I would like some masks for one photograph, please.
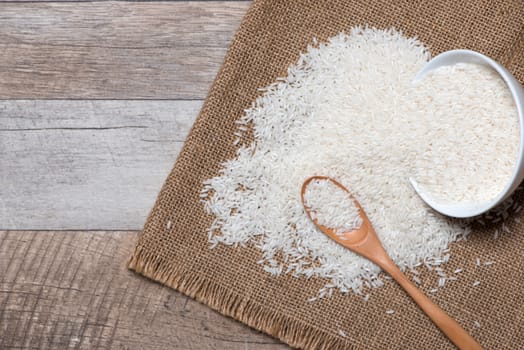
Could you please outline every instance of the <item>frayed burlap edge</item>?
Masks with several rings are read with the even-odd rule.
[[[176,290],[210,307],[221,314],[231,317],[244,323],[251,327],[275,337],[285,342],[293,347],[302,348],[340,350],[355,349],[354,345],[343,341],[300,321],[281,314],[249,299],[243,297],[222,286],[199,275],[185,273],[180,269],[155,255],[147,252],[138,244],[128,264],[128,268]]]

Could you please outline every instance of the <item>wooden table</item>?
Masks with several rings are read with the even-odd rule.
[[[248,1],[96,2],[0,2],[0,231],[0,349],[286,349],[279,342],[220,315],[174,291],[132,273],[124,267],[135,241],[163,181],[169,172],[225,54],[233,34],[249,5]]]

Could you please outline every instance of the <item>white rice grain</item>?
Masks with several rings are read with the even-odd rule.
[[[485,199],[498,192],[515,160],[519,134],[515,108],[505,83],[486,68],[473,65],[460,65],[436,71],[417,85],[412,84],[413,77],[430,59],[429,51],[416,39],[405,37],[397,31],[358,27],[331,38],[327,43],[311,46],[288,71],[287,76],[260,90],[261,94],[237,123],[239,129],[234,143],[238,146],[236,156],[225,162],[216,177],[206,180],[201,194],[205,211],[217,218],[208,231],[210,247],[220,244],[236,247],[251,244],[261,251],[264,268],[273,275],[288,273],[296,277],[321,277],[341,291],[359,293],[364,286],[380,287],[384,283],[377,278],[380,268],[332,241],[319,231],[304,212],[300,197],[300,188],[307,177],[314,175],[331,176],[347,186],[365,210],[386,250],[401,268],[411,268],[423,262],[429,269],[447,262],[443,252],[451,242],[463,239],[471,232],[466,223],[437,215],[425,205],[410,186],[408,179],[412,177],[445,202]],[[252,129],[254,142],[237,142],[246,130],[242,126]],[[274,259],[283,261],[284,267],[269,264]],[[503,220],[500,212],[493,212],[493,220]],[[330,200],[325,207],[337,207]]]
[[[327,180],[315,179],[309,183],[305,191],[304,196],[305,205],[309,208],[312,219],[316,220],[318,224],[335,230],[336,234],[341,236],[343,234],[359,228],[363,222],[358,209],[348,193],[343,190],[331,181]]]

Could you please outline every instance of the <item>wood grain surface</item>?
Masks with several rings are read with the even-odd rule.
[[[201,101],[149,101],[5,100],[0,102],[0,185],[0,229],[125,229],[137,230],[141,229],[161,187],[173,164],[187,134],[201,106]]]
[[[74,98],[81,99],[204,99],[227,50],[228,45],[248,6],[249,2],[105,2],[83,3],[0,3],[0,98],[7,99],[43,98],[48,99]]]
[[[124,267],[139,233],[135,231],[99,231],[103,229],[140,229],[165,178],[171,168],[225,54],[232,36],[249,5],[248,1],[103,2],[45,1],[0,2],[0,229],[38,229],[44,231],[0,231],[0,349],[288,349],[285,345],[221,315],[177,292],[134,274]],[[51,231],[54,229],[73,229],[81,231]]]
[[[206,307],[172,290],[134,274],[125,268],[125,262],[130,256],[137,232],[12,232],[0,231],[0,349],[198,349],[245,349],[282,350],[287,348],[271,338],[248,328],[233,320],[220,315]]]

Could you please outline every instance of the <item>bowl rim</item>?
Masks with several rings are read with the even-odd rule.
[[[411,185],[423,201],[428,205],[437,211],[447,216],[461,218],[467,218],[480,215],[492,209],[509,197],[517,188],[524,177],[524,89],[518,80],[503,66],[491,58],[485,55],[475,51],[463,49],[457,49],[444,52],[431,59],[415,76],[413,83],[419,82],[426,74],[435,69],[445,66],[455,65],[461,63],[469,63],[480,64],[491,68],[498,73],[503,80],[510,91],[517,110],[520,134],[518,154],[509,180],[499,194],[489,201],[479,202],[453,203],[448,204],[439,202],[430,196],[416,181],[413,177],[409,178]]]

